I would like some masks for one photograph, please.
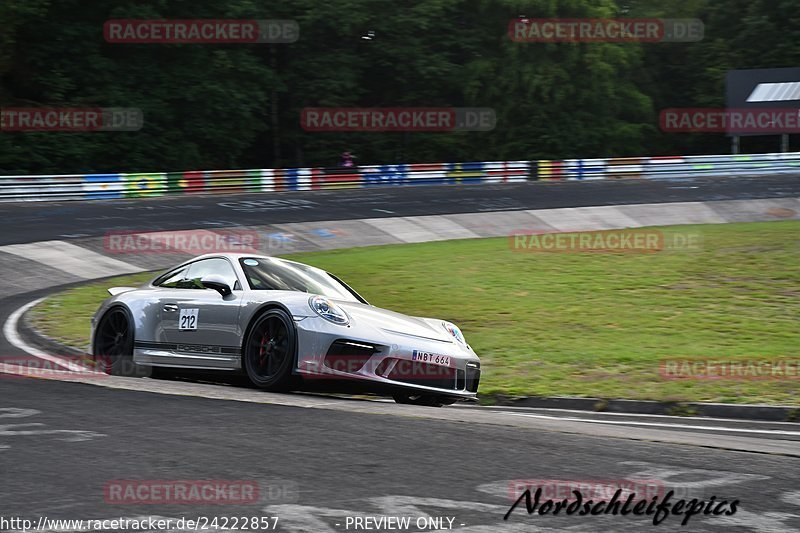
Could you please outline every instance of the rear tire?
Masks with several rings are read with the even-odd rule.
[[[108,311],[101,319],[96,330],[94,343],[93,356],[99,370],[111,375],[129,377],[144,377],[149,376],[151,371],[149,367],[137,365],[133,360],[134,340],[134,332],[133,323],[126,309],[118,306]]]
[[[267,391],[286,391],[292,388],[295,381],[292,371],[297,349],[297,337],[293,319],[283,310],[276,308],[265,312],[255,319],[244,342],[242,351],[243,365],[249,379],[256,386]]]
[[[417,405],[433,407],[440,407],[453,404],[458,399],[442,396],[420,394],[420,395],[405,393],[394,393],[393,397],[396,403],[401,404]]]

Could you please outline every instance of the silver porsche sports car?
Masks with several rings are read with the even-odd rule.
[[[369,305],[359,294],[334,275],[317,268],[279,258],[242,254],[213,254],[201,256],[176,266],[140,288],[114,287],[107,290],[112,296],[102,303],[92,320],[92,353],[114,375],[140,376],[157,367],[244,372],[254,385],[270,391],[289,390],[316,378],[333,383],[344,380],[389,392],[397,402],[438,406],[476,397],[480,374],[480,361],[457,326],[446,321],[408,316]]]

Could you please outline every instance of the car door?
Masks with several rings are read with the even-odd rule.
[[[189,264],[181,280],[176,280],[175,285],[161,298],[161,322],[167,340],[179,360],[187,366],[207,368],[240,368],[241,332],[238,319],[243,295],[242,286],[230,261],[224,257],[199,260]],[[211,274],[222,276],[232,289],[231,295],[223,296],[216,290],[203,288],[200,279]]]

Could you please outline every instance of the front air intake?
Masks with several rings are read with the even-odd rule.
[[[343,339],[334,341],[329,348],[325,357],[323,364],[327,367],[341,372],[354,373],[361,370],[373,354],[379,351],[379,348],[374,345],[358,341],[346,340]]]
[[[466,390],[470,392],[477,392],[479,384],[481,372],[480,369],[480,363],[470,362],[466,364]]]

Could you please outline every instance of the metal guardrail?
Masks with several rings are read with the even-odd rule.
[[[495,183],[524,181],[530,179],[530,161],[513,161],[509,162],[448,163],[366,166],[352,167],[198,171],[155,173],[135,173],[32,176],[0,176],[0,202],[44,201],[129,198],[198,193],[230,193],[250,191],[269,192],[291,190],[308,190],[413,185],[437,185],[471,183]]]
[[[691,177],[765,176],[783,174],[800,174],[800,152],[793,153],[693,156],[550,160],[383,165],[355,167],[227,170],[147,173],[80,174],[35,176],[0,176],[0,202],[80,200],[132,198],[180,194],[210,193],[215,194],[255,191],[264,192],[419,185],[449,185],[480,183],[502,183],[539,180],[653,179]]]
[[[759,176],[787,174],[800,174],[800,152],[787,153],[720,155],[641,157],[597,159],[572,159],[560,161],[537,161],[536,179],[543,180],[561,179],[576,180],[633,178],[655,179],[664,178]]]

